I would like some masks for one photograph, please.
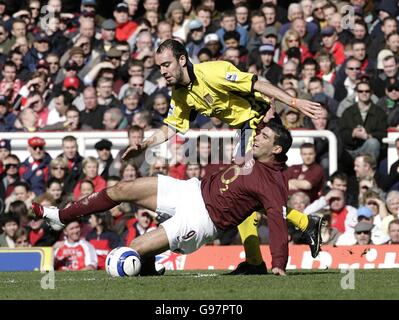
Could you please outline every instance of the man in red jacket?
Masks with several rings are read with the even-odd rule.
[[[61,228],[70,221],[91,213],[106,211],[122,202],[132,202],[156,212],[160,215],[170,215],[169,219],[161,223],[160,227],[137,238],[131,243],[131,247],[141,256],[147,258],[168,250],[187,254],[195,251],[205,244],[216,238],[220,230],[226,230],[238,225],[254,212],[261,210],[267,214],[270,231],[270,247],[272,258],[272,272],[277,275],[284,275],[288,258],[288,237],[285,206],[288,198],[288,184],[282,172],[286,159],[286,154],[292,143],[292,138],[288,130],[279,124],[272,122],[264,125],[255,137],[252,150],[253,157],[243,165],[231,165],[225,169],[205,178],[201,182],[195,178],[184,181],[161,175],[157,177],[141,178],[131,181],[120,182],[113,187],[92,194],[86,198],[74,203],[66,209],[59,210],[55,207],[47,208],[34,203],[32,207],[37,217],[45,217],[54,228]]]

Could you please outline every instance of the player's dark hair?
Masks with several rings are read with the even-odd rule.
[[[287,128],[275,121],[270,121],[264,126],[270,128],[275,134],[275,138],[274,145],[278,145],[282,147],[282,152],[278,155],[281,156],[285,156],[292,144],[293,139],[292,138],[291,134]]]
[[[159,54],[168,49],[171,50],[176,60],[179,60],[182,55],[185,56],[187,61],[189,61],[187,52],[184,45],[180,43],[180,42],[173,39],[168,39],[161,43],[156,52],[158,54]]]

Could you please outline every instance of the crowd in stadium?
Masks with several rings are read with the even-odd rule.
[[[166,11],[161,9],[160,0],[128,0],[113,3],[113,12],[105,16],[99,14],[99,3],[94,0],[84,0],[74,9],[64,7],[73,1],[50,0],[0,1],[0,132],[25,132],[58,131],[72,132],[62,140],[59,156],[52,158],[46,150],[46,140],[34,135],[28,141],[29,158],[21,159],[13,154],[10,140],[0,139],[0,174],[1,224],[0,247],[55,246],[56,268],[70,270],[104,268],[105,257],[112,248],[130,243],[132,239],[156,227],[158,222],[152,213],[126,202],[105,213],[92,215],[87,219],[69,224],[62,233],[53,232],[42,219],[33,219],[29,213],[32,201],[48,206],[64,207],[71,201],[77,200],[122,180],[132,180],[138,177],[165,174],[179,179],[200,178],[224,167],[220,159],[232,159],[233,143],[211,139],[199,139],[194,159],[186,160],[184,140],[175,140],[173,156],[167,159],[159,157],[149,165],[142,153],[126,162],[121,160],[123,149],[113,158],[113,143],[105,139],[98,141],[95,147],[99,157],[83,157],[79,155],[76,131],[101,130],[106,131],[123,130],[128,132],[129,144],[143,140],[145,132],[160,126],[168,114],[171,89],[155,64],[155,50],[164,40],[173,38],[185,44],[192,63],[220,60],[230,61],[242,71],[253,73],[295,97],[316,101],[322,105],[325,114],[317,119],[307,118],[297,110],[278,102],[276,108],[285,126],[290,129],[330,130],[336,135],[338,142],[338,171],[329,176],[328,140],[316,137],[313,143],[304,143],[299,150],[304,164],[289,167],[286,171],[290,190],[289,206],[305,213],[322,215],[327,222],[322,231],[323,243],[331,245],[382,244],[399,243],[399,159],[388,169],[387,146],[382,141],[390,127],[399,127],[399,6],[395,0],[353,0],[349,1],[305,0],[282,7],[274,0],[253,1],[235,0],[221,12],[217,10],[215,0],[177,0],[170,3]],[[191,124],[191,128],[217,130],[229,128],[218,119],[197,115]],[[240,238],[236,229],[223,234],[213,245],[240,244]],[[261,243],[268,244],[267,217],[259,217],[261,221],[259,228]],[[80,248],[84,257],[68,263],[68,251],[71,246]],[[290,232],[291,243],[301,243],[301,238],[293,227]],[[399,138],[395,145],[399,156]],[[43,7],[47,15],[40,14]]]

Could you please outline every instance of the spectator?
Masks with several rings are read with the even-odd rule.
[[[161,157],[156,157],[152,162],[152,163],[149,170],[149,176],[152,177],[159,175],[157,174],[165,175],[167,176],[169,172],[169,166],[166,160],[167,159],[165,159]]]
[[[167,21],[163,20],[158,23],[157,28],[156,38],[154,47],[155,49],[158,48],[159,44],[168,39],[172,39],[172,29],[171,24]]]
[[[47,187],[46,192],[47,193],[52,196],[54,202],[57,207],[64,208],[67,203],[68,202],[73,199],[69,199],[65,194],[62,181],[56,178],[50,178],[47,183]]]
[[[342,235],[339,237],[349,238],[353,238],[354,227],[357,222],[357,212],[356,208],[346,204],[345,194],[343,191],[336,189],[331,189],[326,195],[322,196],[318,199],[305,208],[304,212],[308,214],[316,213],[323,209],[331,210],[331,226],[337,229]]]
[[[28,68],[30,72],[34,72],[36,71],[36,67],[39,60],[44,59],[49,52],[51,48],[50,47],[50,41],[48,37],[45,33],[40,33],[40,32],[35,35],[35,40],[33,44],[33,48],[30,49],[26,55],[25,55],[23,60],[24,66]]]
[[[75,200],[81,198],[80,195],[81,191],[80,190],[80,186],[84,180],[88,180],[92,182],[94,186],[94,192],[98,192],[105,188],[106,184],[105,180],[99,174],[99,163],[97,159],[91,156],[84,159],[82,164],[83,166],[83,170],[84,178],[78,181],[73,191],[73,195]]]
[[[323,103],[321,103],[322,109],[320,116],[316,119],[311,119],[311,123],[305,124],[305,127],[317,130],[328,130],[332,132],[336,135],[337,139],[337,145],[338,159],[342,152],[342,143],[339,135],[338,126],[338,120],[333,114],[329,114],[325,107]],[[325,175],[328,176],[329,172],[329,143],[327,139],[323,138],[314,138],[314,142],[316,153],[316,162],[322,166],[324,170]],[[319,99],[319,96],[314,97]],[[313,99],[316,101],[318,99]]]
[[[49,111],[47,121],[47,125],[53,125],[59,122],[65,123],[66,119],[66,113],[68,109],[68,108],[72,106],[73,96],[68,92],[60,92],[55,98],[55,108]]]
[[[67,224],[64,229],[64,233],[66,240],[57,243],[53,246],[54,250],[54,267],[56,270],[67,271],[90,270],[96,270],[98,262],[96,251],[94,247],[88,242],[86,240],[80,239],[81,233],[79,222],[75,221]]]
[[[397,22],[394,16],[386,16],[382,21],[381,30],[383,34],[383,36],[373,37],[368,49],[368,54],[370,58],[375,59],[380,51],[385,48],[387,36],[393,32],[397,31]]]
[[[0,236],[0,247],[2,247],[15,248],[16,234],[19,227],[19,222],[17,218],[13,216],[9,215],[4,215],[2,218],[2,228],[3,232]]]
[[[130,159],[129,160],[122,163],[122,166],[120,170],[120,176],[123,181],[132,181],[139,177],[139,173],[134,163],[135,162]]]
[[[122,112],[119,108],[114,107],[109,109],[104,112],[103,119],[104,130],[108,131],[119,130],[125,129],[128,125],[127,119],[124,116]]]
[[[310,204],[310,200],[309,196],[305,193],[301,191],[298,191],[289,196],[287,204],[290,207],[296,210],[303,212],[308,205]]]
[[[158,93],[154,96],[153,100],[152,111],[152,125],[157,128],[159,127],[163,124],[163,120],[166,118],[169,111],[169,97],[162,93]]]
[[[9,104],[6,97],[4,95],[0,95],[0,132],[11,132],[16,130],[15,123],[17,119],[17,117],[15,113],[10,110]]]
[[[189,32],[188,36],[190,40],[187,44],[187,51],[190,57],[194,63],[199,61],[198,60],[198,53],[200,49],[204,47],[204,42],[205,30],[203,24],[200,20],[193,20],[189,22],[188,26]]]
[[[78,200],[82,199],[88,196],[94,192],[95,188],[93,183],[91,180],[87,180],[83,179],[79,187],[79,193],[77,201]]]
[[[247,46],[246,45],[248,41],[248,33],[246,29],[242,27],[237,24],[237,20],[234,11],[226,11],[222,13],[220,24],[221,28],[216,31],[216,33],[218,37],[221,42],[223,48],[225,48],[224,42],[223,39],[224,33],[228,31],[232,31],[236,30],[240,35],[240,45],[245,46]]]
[[[9,103],[13,104],[17,95],[19,91],[22,87],[22,81],[17,78],[17,65],[12,61],[6,61],[2,68],[2,74],[3,78],[0,82],[0,92],[9,98]]]
[[[20,181],[19,175],[18,171],[20,167],[20,161],[18,157],[13,154],[9,154],[11,155],[7,155],[3,161],[3,166],[4,170],[0,177],[0,198],[3,199],[7,198],[13,192],[15,184]]]
[[[333,58],[331,54],[327,52],[323,51],[322,51],[317,55],[316,60],[318,63],[319,68],[319,72],[318,76],[322,78],[323,80],[329,82],[327,83],[333,84],[335,80],[336,76],[335,67],[335,63]]]
[[[1,175],[4,171],[5,170],[4,165],[4,161],[11,153],[11,144],[10,140],[6,139],[0,139],[0,173]]]
[[[390,221],[388,229],[390,240],[388,243],[389,244],[399,244],[399,220],[397,219]]]
[[[397,60],[394,55],[388,55],[383,58],[382,63],[383,68],[383,72],[375,75],[372,82],[372,86],[374,90],[376,95],[380,98],[384,96],[387,85],[394,83],[399,80],[399,65]]]
[[[261,44],[262,46],[262,38],[266,28],[266,19],[262,11],[258,10],[257,11],[253,11],[250,16],[250,29],[248,33],[248,40],[246,48],[247,47],[248,51],[252,51],[257,49]]]
[[[274,56],[275,51],[275,47],[270,44],[266,44],[259,47],[259,52],[260,58],[262,65],[262,76],[272,83],[272,84],[277,85],[278,82],[282,73],[282,69],[281,66],[274,62],[273,58]]]
[[[281,119],[285,127],[289,128],[290,129],[297,129],[303,127],[303,116],[297,109],[291,108],[286,108],[281,114]],[[295,92],[294,90],[290,89],[289,88],[290,92]]]
[[[89,220],[90,226],[94,229],[86,236],[86,240],[95,248],[97,256],[99,270],[104,270],[106,258],[109,252],[113,249],[121,245],[121,240],[117,233],[111,230],[111,216],[107,213],[97,213],[90,216]]]
[[[362,153],[369,153],[377,160],[379,157],[382,139],[386,135],[387,121],[387,117],[383,110],[371,102],[371,88],[368,82],[359,82],[356,86],[356,90],[358,102],[343,112],[341,120],[341,127],[340,131],[345,150],[348,152],[353,159],[358,155]]]
[[[31,245],[29,243],[28,235],[27,231],[23,228],[19,228],[16,233],[15,236],[15,247],[18,248],[31,247]]]
[[[295,165],[290,167],[286,170],[285,175],[288,181],[289,187],[289,194],[292,194],[297,191],[302,191],[306,193],[309,197],[311,202],[317,199],[321,191],[325,181],[325,178],[323,170],[321,166],[315,162],[316,158],[316,153],[315,146],[309,143],[305,143],[301,145],[300,150],[301,156],[303,163],[302,165]]]
[[[144,138],[144,130],[137,126],[131,126],[128,130],[129,146],[134,144],[134,145],[142,142]],[[139,171],[142,176],[147,176],[149,168],[148,164],[145,160],[145,154],[140,152],[137,156],[132,158],[137,168],[139,168]],[[128,148],[120,150],[110,168],[109,173],[110,176],[118,176],[122,163],[121,158],[124,153]]]
[[[388,127],[395,127],[399,125],[399,81],[395,81],[394,83],[390,83],[386,86],[385,91],[385,95],[379,99],[377,105],[385,111],[388,117]]]
[[[126,222],[127,230],[122,237],[126,246],[129,246],[132,241],[139,236],[156,228],[156,226],[153,222],[152,214],[147,210],[139,208],[135,214],[135,217],[131,219]]]
[[[250,10],[248,6],[245,2],[239,1],[234,7],[236,17],[238,26],[245,28],[247,31],[249,27],[249,16]]]
[[[188,20],[185,19],[184,14],[184,8],[179,1],[174,1],[170,3],[170,4],[165,15],[166,20],[169,22],[172,27],[172,31],[173,37],[180,39],[186,42],[187,38],[187,32]]]
[[[45,182],[48,176],[48,165],[50,164],[51,158],[49,154],[44,149],[46,144],[45,140],[39,137],[33,137],[28,140],[28,148],[30,155],[21,165],[20,171],[20,175],[24,181],[29,182],[31,189],[37,196],[44,192],[45,188]]]
[[[52,246],[56,242],[59,237],[59,233],[55,231],[41,218],[35,218],[30,221],[27,228],[28,233],[29,245],[39,247],[44,246]],[[44,193],[34,199],[34,201],[44,206],[54,206],[55,202],[52,196],[48,193]]]
[[[316,61],[312,58],[307,58],[303,63],[301,73],[302,80],[299,83],[299,90],[303,93],[309,93],[313,96],[315,93],[324,93],[331,99],[334,95],[334,87],[328,82],[316,77],[318,70],[318,65]],[[311,92],[310,87],[310,82],[316,79],[320,79],[323,90],[320,92],[316,92],[313,88],[313,92]]]
[[[115,97],[112,90],[113,86],[113,80],[108,79],[108,78],[103,77],[98,80],[96,88],[97,94],[97,103],[99,108],[103,107],[112,108],[119,108],[121,104],[119,100]],[[104,129],[103,125],[100,129]]]
[[[346,63],[345,68],[346,79],[336,79],[335,84],[335,92],[334,99],[340,102],[346,98],[355,94],[357,78],[360,73],[361,69],[361,62],[354,58],[349,58]],[[337,115],[340,117],[344,110],[338,111]]]
[[[335,245],[338,239],[341,234],[335,227],[331,227],[331,215],[329,211],[326,211],[323,215],[323,225],[321,229],[322,244],[327,245]]]
[[[103,140],[98,141],[94,146],[97,152],[98,156],[97,160],[99,164],[99,170],[100,176],[107,180],[109,174],[108,173],[109,168],[111,165],[113,161],[113,157],[111,151],[112,146],[112,142],[106,139],[101,139]]]
[[[373,224],[368,222],[362,221],[356,225],[354,229],[355,231],[356,245],[366,245],[373,244],[371,240],[371,231],[373,228]]]
[[[299,48],[299,62],[303,62],[306,58],[311,57],[312,57],[312,55],[309,51],[306,45],[302,44],[300,36],[297,31],[290,29],[285,34],[282,40],[281,45],[281,53],[278,62],[279,65],[282,66],[288,61],[289,57],[288,58],[289,49],[293,48],[297,48],[297,51]]]
[[[103,129],[104,127],[102,123],[103,115],[106,109],[105,105],[100,106],[97,102],[96,89],[92,87],[86,87],[84,91],[83,90],[84,110],[80,114],[80,119],[82,126],[84,126],[93,129]],[[107,90],[113,87],[108,85],[110,83],[106,82]]]
[[[193,178],[201,179],[202,175],[201,173],[202,169],[200,164],[194,163],[187,163],[186,166],[185,175],[185,179],[187,180]]]
[[[113,15],[117,24],[115,38],[119,41],[129,41],[130,37],[132,37],[137,27],[138,26],[136,22],[129,20],[129,8],[127,4],[122,2],[122,3],[117,4],[114,10]]]
[[[170,151],[172,155],[171,159],[169,163],[169,173],[168,175],[176,179],[181,179],[182,181],[185,177],[186,167],[185,146],[183,143],[182,143],[177,142],[170,145]]]
[[[78,149],[78,145],[77,140],[74,136],[68,135],[62,139],[62,153],[57,157],[64,157],[67,161],[67,166],[68,172],[67,178],[64,182],[64,186],[67,193],[71,192],[82,174],[82,167],[83,157],[79,154]],[[64,164],[60,167],[64,168]]]

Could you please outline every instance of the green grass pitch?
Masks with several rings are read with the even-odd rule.
[[[75,299],[79,300],[92,299],[173,300],[177,299],[184,300],[216,300],[231,299],[235,300],[304,299],[399,299],[399,269],[387,269],[383,270],[354,270],[354,289],[343,290],[341,287],[342,277],[346,276],[338,270],[289,271],[288,277],[277,277],[272,275],[256,276],[227,276],[220,271],[167,271],[165,275],[161,277],[111,278],[103,271],[79,272],[54,272],[55,288],[44,290],[41,286],[43,274],[39,272],[8,272],[0,273],[0,299],[23,299]]]

